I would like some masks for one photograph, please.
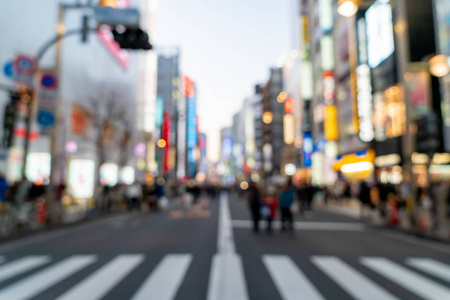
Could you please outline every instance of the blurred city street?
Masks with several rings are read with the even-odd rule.
[[[0,300],[347,300],[450,300],[450,0],[0,0]]]
[[[246,200],[234,194],[224,194],[218,199],[201,198],[197,205],[188,208],[173,200],[167,210],[154,214],[136,212],[110,216],[81,225],[39,234],[6,243],[0,246],[2,262],[0,266],[0,299],[159,299],[211,299],[309,299],[450,299],[449,245],[366,225],[353,218],[318,208],[306,217],[295,214],[296,228],[293,232],[281,232],[276,226],[271,234],[267,233],[262,223],[259,234],[253,233]],[[219,244],[225,229],[223,225],[232,227],[231,243],[236,247],[232,253]],[[238,263],[225,266],[213,263],[222,250],[225,256],[236,256]],[[229,204],[230,222],[224,219],[221,202]],[[220,282],[213,281],[213,273],[221,278]],[[234,298],[226,298],[232,293]]]

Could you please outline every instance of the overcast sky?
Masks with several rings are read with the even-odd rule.
[[[268,81],[269,68],[275,66],[281,54],[288,51],[295,45],[293,31],[293,0],[158,0],[155,41],[157,46],[176,45],[181,48],[181,71],[194,79],[197,84],[200,131],[207,133],[209,158],[215,161],[218,157],[220,128],[231,125],[232,115],[242,107],[243,99],[251,95],[255,84]]]

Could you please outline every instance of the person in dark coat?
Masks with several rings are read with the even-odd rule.
[[[251,182],[249,187],[247,191],[248,195],[248,199],[250,211],[252,216],[253,224],[253,230],[256,234],[259,230],[260,211],[261,205],[261,194],[255,182]]]
[[[295,191],[292,186],[292,181],[290,177],[288,181],[288,182],[284,188],[280,195],[280,200],[279,202],[281,213],[282,231],[288,230],[291,231],[293,230],[293,218],[292,214],[291,207],[295,200]]]
[[[364,181],[362,181],[359,188],[359,198],[361,206],[360,216],[363,217],[363,213],[364,209],[369,208],[370,208],[371,201],[370,192],[370,188],[366,182]]]

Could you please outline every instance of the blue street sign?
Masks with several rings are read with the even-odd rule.
[[[50,89],[52,89],[56,88],[57,84],[57,80],[55,76],[56,75],[50,74],[44,74],[41,79],[41,83],[43,87]]]
[[[48,127],[54,125],[55,121],[55,117],[53,113],[49,111],[39,111],[37,118],[38,124],[39,124],[44,127]]]
[[[14,74],[13,62],[12,61],[8,61],[4,66],[3,71],[6,77],[12,78]]]

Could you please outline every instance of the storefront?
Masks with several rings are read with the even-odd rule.
[[[372,180],[374,172],[375,151],[372,149],[362,151],[338,157],[337,162],[333,166],[334,170],[340,171],[345,178],[350,181],[355,180],[364,180],[368,181]]]
[[[403,162],[402,155],[402,142],[401,135],[397,137],[392,137],[380,142],[376,142],[374,145],[376,155],[374,163],[375,163],[376,174],[376,178],[377,182],[387,184],[400,184],[403,178],[402,173],[402,166]],[[389,127],[385,126],[386,132],[389,131]]]
[[[431,157],[427,154],[423,153],[419,153],[415,152],[417,153],[413,153],[411,158],[413,165],[413,176],[416,186],[421,187],[428,187],[433,184],[450,181],[450,153],[436,153]]]

